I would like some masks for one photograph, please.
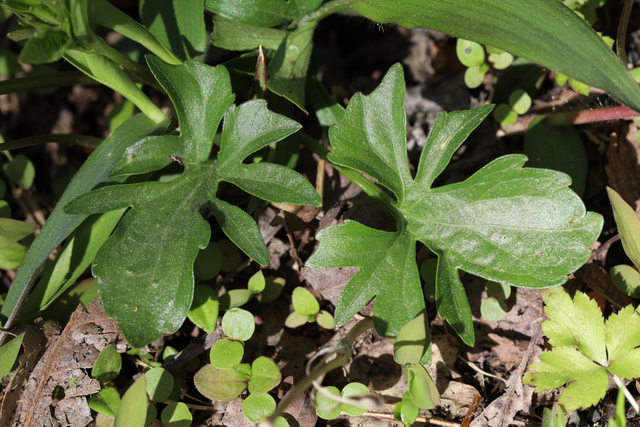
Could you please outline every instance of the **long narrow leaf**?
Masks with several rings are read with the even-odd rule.
[[[585,21],[557,0],[531,0],[524,2],[520,0],[402,0],[395,1],[382,0],[352,0],[351,4],[358,12],[371,19],[380,22],[393,22],[409,28],[429,28],[505,50],[533,61],[587,84],[603,89],[631,108],[640,111],[640,89],[622,64],[611,50]]]
[[[159,125],[155,124],[144,115],[137,115],[126,121],[108,138],[96,149],[83,165],[67,188],[53,212],[50,216],[31,246],[18,270],[1,311],[2,316],[9,319],[4,328],[8,328],[20,309],[22,294],[26,293],[36,277],[41,265],[58,245],[85,219],[87,215],[68,215],[62,212],[62,207],[79,195],[91,190],[99,184],[107,182],[118,182],[124,179],[108,179],[107,177],[112,168],[127,147],[139,139],[159,129]]]

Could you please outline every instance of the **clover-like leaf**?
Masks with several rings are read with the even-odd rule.
[[[374,325],[380,334],[397,334],[402,327],[425,308],[415,257],[415,244],[417,240],[429,247],[438,257],[436,299],[438,311],[469,345],[474,341],[471,311],[457,271],[462,270],[487,279],[522,287],[546,287],[560,284],[590,256],[589,246],[597,239],[602,226],[602,218],[594,213],[587,213],[581,200],[568,187],[570,180],[566,174],[541,169],[522,168],[527,158],[521,155],[504,156],[493,161],[465,181],[433,189],[432,185],[461,144],[491,111],[491,106],[439,115],[430,132],[414,180],[410,175],[406,147],[405,88],[401,65],[394,65],[378,88],[368,96],[357,94],[352,97],[343,119],[329,131],[333,152],[328,155],[329,160],[341,166],[364,172],[394,193],[396,200],[384,202],[396,219],[396,232],[379,231],[351,221],[325,229],[318,234],[320,246],[307,263],[310,268],[358,267],[358,271],[347,284],[337,305],[335,315],[337,324],[344,324],[375,296]]]
[[[523,379],[524,384],[535,385],[537,392],[559,387],[570,382],[558,400],[568,412],[595,405],[604,397],[608,387],[608,374],[630,379],[640,376],[640,316],[631,305],[614,314],[613,313],[605,323],[597,303],[581,292],[576,293],[573,301],[566,292],[549,293],[545,298],[546,305],[545,312],[551,320],[543,323],[542,327],[554,348],[540,356],[541,363],[532,364]]]
[[[64,207],[67,213],[95,213],[130,207],[117,228],[98,253],[93,264],[92,272],[99,279],[106,313],[117,320],[127,340],[136,347],[144,346],[166,332],[173,332],[181,326],[190,308],[194,290],[194,261],[200,250],[209,244],[210,227],[200,214],[202,208],[209,207],[230,240],[252,258],[264,265],[269,262],[268,252],[255,221],[243,210],[216,197],[218,186],[222,180],[232,182],[253,195],[274,202],[318,205],[321,199],[310,183],[300,175],[283,166],[267,164],[242,164],[247,156],[297,131],[300,124],[268,110],[264,100],[250,101],[238,107],[229,106],[232,100],[229,76],[223,67],[210,67],[192,60],[178,66],[169,65],[153,57],[147,60],[153,72],[172,98],[180,125],[180,134],[148,137],[132,144],[116,167],[115,175],[149,172],[161,168],[174,160],[184,165],[184,172],[170,182],[146,182],[103,187],[78,197]],[[221,117],[226,111],[219,155],[216,160],[208,160]]]

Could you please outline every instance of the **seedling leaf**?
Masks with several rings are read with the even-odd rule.
[[[111,344],[103,349],[100,353],[96,361],[92,370],[92,377],[98,380],[101,384],[105,384],[115,378],[119,373],[122,366],[122,359],[120,355],[113,344]]]
[[[540,356],[541,363],[532,364],[522,380],[525,384],[535,385],[537,392],[559,387],[570,382],[560,397],[559,402],[568,411],[584,408],[597,404],[604,396],[608,388],[608,374],[630,379],[640,376],[640,334],[640,317],[633,307],[629,306],[614,314],[605,322],[596,302],[591,300],[584,294],[577,292],[573,300],[564,292],[547,294],[545,311],[551,320],[543,323],[542,327],[554,348]]]
[[[108,387],[101,390],[96,394],[92,395],[88,400],[88,404],[90,408],[97,412],[105,415],[111,418],[115,417],[118,406],[120,402],[120,396],[117,390],[113,387]]]
[[[9,374],[17,358],[21,345],[22,341],[24,337],[24,332],[18,336],[14,338],[9,342],[1,346],[0,347],[0,379],[3,378]]]
[[[193,300],[191,308],[189,309],[188,316],[191,321],[206,332],[211,333],[216,329],[219,310],[219,303],[216,292],[211,286],[205,285],[199,285],[195,287]]]
[[[469,345],[474,341],[471,313],[457,270],[463,270],[486,279],[523,287],[546,287],[564,283],[568,275],[585,262],[591,254],[589,247],[597,238],[602,226],[602,218],[594,213],[587,213],[581,200],[567,187],[571,181],[566,175],[552,171],[522,167],[526,159],[520,155],[504,156],[491,162],[464,182],[433,189],[431,185],[466,138],[491,110],[491,106],[439,115],[431,130],[423,151],[415,179],[411,180],[406,149],[405,89],[401,65],[395,65],[389,71],[378,88],[368,96],[354,95],[341,122],[329,130],[333,151],[327,157],[334,163],[363,172],[394,193],[396,202],[384,202],[396,219],[396,232],[384,232],[350,221],[322,230],[317,236],[320,246],[306,264],[311,268],[358,267],[358,271],[345,287],[336,307],[335,317],[337,325],[343,325],[375,296],[374,325],[379,334],[397,334],[402,327],[425,308],[415,258],[415,242],[420,241],[438,255],[436,298],[438,311]]]
[[[168,398],[173,388],[174,380],[173,376],[167,370],[157,367],[159,368],[153,368],[145,374],[147,379],[146,390],[150,399],[157,402],[162,402]]]
[[[315,297],[306,289],[301,287],[298,287],[294,289],[292,296],[292,302],[296,313],[302,316],[312,316],[318,313],[320,309],[319,304]]]
[[[232,339],[236,340],[245,341],[251,338],[255,329],[255,323],[254,316],[248,311],[238,308],[233,308],[225,313],[221,323],[223,332]]]
[[[365,385],[361,383],[357,382],[351,382],[344,387],[342,391],[342,396],[348,398],[352,398],[358,396],[366,396],[370,394],[369,388]],[[367,412],[368,408],[367,406],[343,403],[342,406],[342,411],[346,414],[352,416],[358,416],[362,415]]]
[[[336,418],[340,415],[342,411],[341,404],[332,399],[321,392],[316,395],[316,411],[319,417],[326,420],[331,420]],[[323,388],[328,392],[337,396],[340,396],[340,392],[337,388],[333,386]]]
[[[240,341],[235,341],[224,338],[215,342],[212,346],[210,352],[210,360],[212,365],[220,369],[231,369],[236,365],[240,363],[244,354],[244,344]]]
[[[281,379],[281,373],[276,364],[269,358],[264,356],[260,356],[252,363],[252,375],[248,387],[249,393],[256,394],[265,393],[278,385]]]
[[[266,393],[262,394],[251,394],[242,402],[242,411],[249,420],[255,423],[259,423],[263,421],[276,410],[276,400],[270,395]]]
[[[229,401],[239,396],[244,391],[247,386],[248,381],[247,377],[237,370],[229,369],[219,369],[210,364],[200,369],[194,377],[194,383],[199,392],[211,400]]]
[[[161,417],[162,425],[165,427],[191,427],[193,418],[187,405],[181,402],[175,402],[168,405],[162,412]]]
[[[114,427],[142,426],[147,418],[148,404],[146,389],[146,376],[143,374],[124,394],[118,406],[114,421]]]

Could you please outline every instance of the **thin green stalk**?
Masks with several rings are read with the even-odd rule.
[[[335,0],[326,3],[308,15],[303,17],[296,23],[296,27],[300,27],[304,25],[309,22],[315,21],[319,21],[329,15],[349,8],[350,6],[350,0]]]
[[[70,71],[34,76],[29,75],[25,77],[9,79],[0,82],[0,95],[9,93],[20,92],[27,92],[39,89],[52,88],[64,86],[69,86],[77,84],[100,84],[96,80],[79,71]]]
[[[280,403],[272,415],[269,417],[268,422],[272,424],[275,419],[286,410],[289,405],[310,388],[317,379],[324,376],[331,371],[345,365],[351,358],[353,345],[358,336],[369,329],[373,328],[373,318],[367,317],[358,322],[349,332],[343,340],[337,345],[342,351],[342,355],[327,363],[328,358],[337,353],[332,353],[325,356],[321,360],[308,375],[304,377],[300,383],[293,388]]]
[[[633,4],[633,0],[624,0],[623,2],[620,20],[617,33],[616,50],[618,56],[626,67],[629,62],[626,52],[625,43],[626,45],[626,34],[630,15]]]
[[[12,150],[53,142],[69,145],[77,145],[94,148],[98,146],[102,141],[102,139],[78,134],[44,134],[2,143],[0,145],[0,150]]]
[[[88,5],[89,20],[94,23],[113,30],[134,41],[142,45],[165,62],[174,65],[178,65],[183,62],[177,57],[143,26],[115,7],[105,0],[91,0]]]

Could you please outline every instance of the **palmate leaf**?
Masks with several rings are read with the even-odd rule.
[[[358,271],[345,288],[336,307],[336,323],[343,324],[375,295],[374,324],[380,334],[395,334],[425,307],[415,257],[415,242],[420,241],[438,255],[436,299],[439,314],[450,323],[467,344],[474,342],[471,311],[457,271],[463,270],[493,281],[526,287],[546,287],[564,283],[567,275],[584,263],[590,255],[589,247],[599,235],[603,219],[595,213],[587,213],[579,197],[567,187],[571,183],[567,175],[549,170],[522,168],[526,159],[523,155],[504,156],[490,163],[464,182],[433,189],[431,185],[472,130],[477,127],[491,110],[491,106],[439,115],[428,137],[415,178],[411,178],[407,157],[405,135],[406,123],[404,106],[405,88],[401,65],[394,65],[379,86],[371,95],[357,94],[351,99],[343,119],[329,131],[333,152],[327,157],[334,163],[366,173],[394,193],[397,200],[389,205],[397,223],[396,233],[383,232],[352,222],[325,229],[317,236],[321,245],[307,263],[310,268],[359,267]]]
[[[269,256],[256,223],[241,209],[216,198],[219,181],[230,181],[253,195],[274,202],[319,205],[320,198],[308,181],[290,169],[274,164],[242,164],[248,155],[297,131],[300,124],[268,110],[264,101],[250,101],[238,107],[229,106],[232,98],[228,73],[221,67],[213,68],[191,60],[180,66],[169,65],[151,58],[149,65],[174,102],[180,125],[180,134],[145,138],[129,147],[118,166],[117,174],[148,172],[162,167],[175,159],[184,165],[184,173],[170,182],[147,182],[103,187],[78,197],[65,207],[66,213],[95,213],[130,207],[113,235],[108,239],[95,258],[92,272],[99,280],[107,315],[115,317],[127,340],[136,347],[144,346],[167,332],[173,332],[179,328],[186,317],[192,301],[194,287],[193,264],[197,253],[209,243],[210,228],[199,212],[204,206],[210,209],[231,241],[261,264],[269,263]],[[208,160],[215,133],[226,110],[218,160]]]
[[[605,322],[597,303],[581,292],[577,292],[573,300],[563,290],[543,295],[546,304],[545,311],[550,320],[542,323],[542,328],[553,346],[552,350],[541,355],[541,363],[532,364],[523,379],[523,383],[536,386],[536,392],[548,390],[570,383],[558,400],[568,412],[597,404],[605,395],[608,389],[609,375],[630,379],[640,376],[640,317],[633,307],[629,306],[614,314]]]

